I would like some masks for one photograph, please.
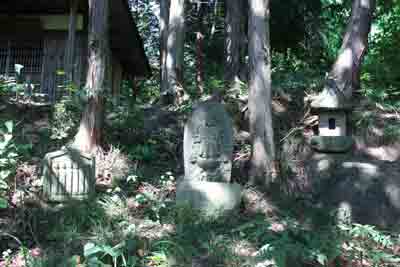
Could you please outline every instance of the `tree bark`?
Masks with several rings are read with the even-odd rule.
[[[169,99],[171,98],[171,102],[178,103],[180,102],[184,94],[183,87],[183,61],[184,39],[184,0],[171,0],[169,16],[168,32],[167,51],[166,62],[167,82],[167,86],[166,91],[161,92],[163,97]]]
[[[73,76],[74,70],[75,48],[76,33],[77,15],[78,3],[80,2],[77,0],[70,0],[70,13],[69,17],[68,38],[66,48],[65,65],[66,77],[68,82],[72,82],[74,77]]]
[[[213,21],[212,25],[210,29],[210,39],[212,40],[214,37],[216,31],[216,27],[218,14],[218,7],[219,1],[217,0],[214,1],[213,14],[212,19]],[[201,0],[197,2],[201,3]]]
[[[103,117],[103,95],[107,74],[106,68],[109,55],[109,38],[108,34],[109,26],[109,0],[89,0],[89,30],[88,37],[89,51],[88,58],[89,62],[85,89],[86,87],[88,98],[88,102],[86,108],[83,113],[78,132],[75,137],[74,146],[85,152],[91,152],[95,150],[100,143],[101,137],[101,129]]]
[[[196,34],[196,80],[197,88],[201,96],[202,95],[204,94],[204,77],[203,62],[204,58],[203,53],[203,41],[205,36],[204,35],[204,16],[205,11],[203,7],[201,2],[197,4],[199,5],[198,9],[198,30]]]
[[[270,45],[269,22],[270,17],[269,8],[269,0],[249,0],[249,15],[248,28],[249,42],[248,46],[249,54],[250,82],[249,80],[249,98],[248,102],[249,112],[250,131],[252,139],[252,153],[250,163],[250,172],[249,174],[251,183],[262,183],[267,186],[272,182],[272,172],[275,153],[272,122],[271,105],[271,64]]]
[[[359,89],[360,83],[360,79],[361,65],[368,46],[368,35],[370,31],[374,12],[376,5],[376,0],[353,0],[351,17],[348,23],[339,54],[327,78],[324,90],[325,92],[340,93],[345,97],[343,99],[350,100],[355,90]]]
[[[225,10],[226,14],[225,19],[225,81],[227,90],[231,89],[232,87],[236,88],[238,85],[240,68],[241,58],[241,43],[244,38],[244,35],[242,26],[243,14],[242,16],[243,8],[242,10],[243,4],[241,0],[234,1],[225,1]]]
[[[169,16],[170,0],[159,0],[160,2],[160,91],[161,93],[169,91],[168,90],[168,83],[166,65],[167,50],[168,32]]]

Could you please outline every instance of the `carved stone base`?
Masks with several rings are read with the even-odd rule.
[[[241,201],[241,193],[242,189],[239,184],[234,184],[214,182],[196,181],[183,181],[177,186],[176,197],[176,203],[188,203],[193,209],[198,209],[206,216],[219,216],[227,213],[237,208]]]
[[[90,155],[85,154],[73,149],[68,148],[46,154],[43,164],[43,192],[47,200],[53,202],[60,202],[72,200],[81,200],[89,198],[94,193],[95,181],[94,173],[95,173],[95,159]]]

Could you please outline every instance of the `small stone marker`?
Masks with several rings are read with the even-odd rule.
[[[95,184],[95,159],[90,155],[82,153],[77,150],[70,148],[64,149],[46,154],[44,159],[43,174],[43,190],[46,197],[50,201],[60,202],[70,200],[80,200],[88,198],[94,192]]]
[[[199,104],[193,111],[191,116],[185,126],[184,139],[184,158],[185,176],[182,182],[177,186],[177,202],[188,202],[193,208],[200,209],[207,215],[213,215],[223,212],[233,210],[240,204],[241,198],[241,187],[237,184],[230,184],[231,178],[233,143],[233,129],[232,120],[224,108],[222,104],[210,100]]]

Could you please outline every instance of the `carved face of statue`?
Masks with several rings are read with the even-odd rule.
[[[215,180],[222,177],[221,168],[221,163],[224,163],[223,156],[223,145],[222,143],[223,139],[223,135],[221,130],[216,126],[215,122],[211,122],[197,128],[195,133],[193,137],[192,152],[191,158],[190,160],[191,164],[198,166],[202,170],[199,175],[201,180]]]

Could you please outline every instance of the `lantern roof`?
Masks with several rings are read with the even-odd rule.
[[[347,111],[352,109],[352,105],[348,102],[343,93],[338,90],[337,90],[330,88],[325,88],[322,92],[312,99],[311,104],[311,108],[315,110],[339,111],[341,110],[343,111]]]

